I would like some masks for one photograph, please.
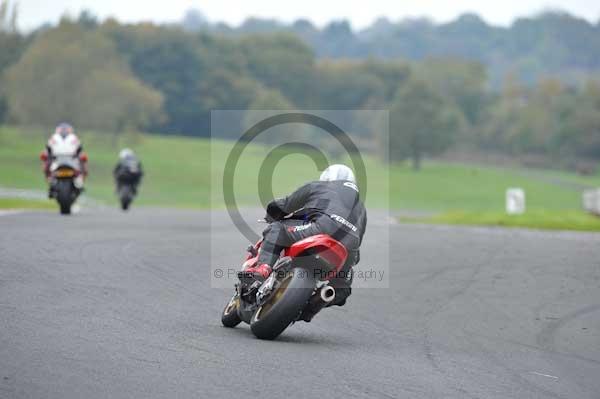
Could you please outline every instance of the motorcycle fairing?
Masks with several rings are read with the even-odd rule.
[[[292,246],[285,250],[285,256],[289,256],[293,258],[301,256],[305,252],[309,250],[314,254],[318,253],[318,255],[330,264],[335,267],[336,271],[340,270],[346,262],[347,256],[347,251],[345,246],[330,236],[325,234],[320,234],[308,237],[293,244]]]

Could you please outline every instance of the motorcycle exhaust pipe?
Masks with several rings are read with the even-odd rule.
[[[321,288],[320,293],[320,297],[323,302],[327,303],[327,304],[332,302],[335,298],[336,293],[334,288],[328,285]]]
[[[310,298],[309,302],[303,312],[299,317],[301,319],[308,322],[322,309],[330,304],[335,298],[335,289],[330,286],[324,286],[318,290],[318,294],[316,293]]]

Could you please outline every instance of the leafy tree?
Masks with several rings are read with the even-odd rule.
[[[518,20],[509,28],[492,27],[475,15],[465,15],[442,25],[424,19],[392,22],[383,18],[364,31],[353,31],[347,21],[334,22],[321,29],[302,19],[288,25],[271,20],[251,19],[238,28],[206,22],[200,14],[191,12],[186,19],[186,28],[148,24],[123,25],[114,20],[99,21],[86,11],[74,21],[65,18],[57,28],[47,27],[25,35],[16,30],[17,8],[6,0],[0,2],[0,123],[10,115],[15,122],[51,125],[64,118],[81,126],[113,131],[143,128],[158,132],[208,136],[210,131],[210,111],[214,109],[379,109],[391,109],[391,147],[382,149],[394,160],[410,158],[417,169],[424,155],[436,155],[452,144],[521,156],[534,154],[561,162],[581,157],[599,159],[598,138],[598,83],[585,83],[586,79],[599,71],[600,40],[598,27],[563,13],[546,13]],[[357,115],[344,125],[363,147],[376,151],[378,140],[369,117]],[[242,121],[232,121],[221,137],[236,137]],[[315,132],[295,129],[293,133],[310,140],[318,136]],[[313,141],[326,150],[327,142]]]
[[[582,84],[589,73],[597,73],[600,69],[600,62],[597,56],[600,50],[600,31],[597,25],[563,12],[552,11],[539,14],[532,17],[518,19],[508,28],[489,25],[476,14],[464,14],[447,23],[436,24],[426,19],[407,19],[395,22],[384,19],[377,20],[369,27],[360,31],[352,30],[347,21],[334,21],[320,29],[305,20],[300,20],[288,25],[276,21],[251,19],[238,28],[224,27],[218,24],[208,27],[206,31],[225,33],[232,36],[259,32],[263,34],[289,32],[296,34],[309,45],[317,56],[323,59],[368,59],[372,57],[391,60],[400,59],[419,61],[431,58],[454,58],[478,62],[488,67],[491,84],[500,87],[507,73],[515,73],[523,82],[534,83],[547,75],[558,76],[564,82]]]
[[[17,22],[18,12],[16,4],[11,4],[8,0],[0,1],[0,81],[1,83],[4,71],[18,60],[27,45],[28,39],[20,34],[17,29]],[[7,115],[8,106],[2,84],[0,84],[0,123],[4,122]]]
[[[245,34],[252,34],[270,32],[278,32],[282,28],[282,24],[276,20],[272,19],[266,19],[260,18],[250,17],[243,22],[238,29],[239,32]]]
[[[248,108],[250,110],[293,110],[295,107],[279,90],[275,89],[271,89],[261,88],[257,92],[251,102],[249,103]]]
[[[455,59],[443,59],[438,58],[427,60],[421,63],[415,70],[420,78],[427,81],[435,90],[455,103],[462,111],[467,121],[471,124],[475,124],[479,122],[486,105],[488,95],[487,90],[487,79],[485,67],[480,63]]]
[[[248,109],[250,105],[262,88],[260,84],[254,80],[246,76],[240,76],[226,70],[217,70],[211,72],[201,83],[199,87],[199,92],[202,99],[200,107],[208,113],[212,110],[241,110]],[[228,121],[229,131],[218,132],[220,138],[238,138],[241,127],[241,121]]]
[[[161,121],[155,121],[151,128],[156,131],[166,133],[177,133],[200,134],[198,130],[207,127],[208,115],[202,112],[198,87],[202,76],[206,73],[207,68],[203,59],[202,51],[195,42],[194,36],[177,29],[163,28],[148,24],[143,24],[131,26],[123,26],[111,21],[103,23],[101,30],[114,40],[119,52],[128,62],[134,74],[146,84],[161,92],[164,98],[164,108],[167,118]]]
[[[567,116],[561,132],[561,143],[563,144],[565,152],[571,153],[579,157],[585,157],[600,160],[600,83],[596,82],[590,81],[581,93],[576,97],[574,106],[571,112]]]
[[[566,139],[561,136],[568,117],[573,112],[575,105],[575,99],[574,94],[565,88],[560,81],[553,79],[548,79],[531,88],[521,85],[513,80],[509,80],[502,94],[490,108],[488,118],[480,125],[480,129],[483,133],[481,144],[485,148],[517,155],[530,153],[543,154],[550,156],[559,156],[564,153],[563,145]]]
[[[317,67],[313,84],[312,97],[311,101],[317,108],[326,109],[334,109],[347,110],[360,109],[375,98],[384,99],[386,89],[384,83],[380,78],[363,67],[362,63],[355,61],[332,61],[320,63]]]
[[[187,30],[192,31],[198,31],[204,28],[208,28],[209,23],[206,17],[200,10],[196,9],[188,9],[185,14],[182,22],[182,26]]]
[[[341,20],[339,21],[334,21],[325,26],[319,36],[318,52],[322,55],[327,55],[332,57],[353,58],[360,52],[358,48],[360,46],[356,39],[348,21],[346,20]]]
[[[262,117],[264,116],[263,110],[295,110],[294,106],[281,92],[276,89],[259,88],[248,106],[244,120],[244,129],[249,127]],[[280,136],[274,138],[270,131],[257,137],[259,141],[272,143],[281,143],[288,142],[293,137],[299,137],[294,135],[295,131],[302,130],[297,127],[283,126],[278,127],[277,132]]]
[[[128,76],[122,73],[117,69],[96,69],[82,83],[80,96],[82,100],[81,106],[94,111],[86,113],[87,120],[80,122],[84,125],[115,132],[121,132],[129,130],[135,130],[141,127],[148,126],[153,122],[161,118],[160,113],[162,102],[162,97],[158,92],[154,91],[143,85],[132,76]]]
[[[63,21],[60,26],[37,37],[23,55],[19,62],[8,70],[6,76],[6,91],[11,115],[19,123],[50,126],[61,120],[71,120],[75,126],[120,132],[126,129],[137,129],[146,127],[153,121],[161,117],[162,96],[156,91],[144,85],[132,75],[127,65],[118,55],[111,41],[99,33],[84,30],[77,24]]]
[[[164,133],[175,133],[209,137],[210,127],[210,109],[232,108],[234,104],[247,105],[250,100],[245,101],[246,95],[242,93],[238,96],[228,90],[237,88],[246,92],[249,86],[257,87],[258,83],[248,76],[244,55],[239,50],[239,44],[233,40],[186,32],[181,29],[144,24],[128,26],[122,26],[112,22],[105,22],[102,28],[116,43],[120,53],[128,60],[132,70],[143,82],[160,91],[166,100],[164,106],[168,119],[153,126],[154,130]],[[216,82],[221,82],[225,85],[220,88]]]
[[[292,35],[288,34],[275,34],[271,35],[249,35],[240,40],[241,52],[244,56],[248,71],[252,76],[266,86],[280,90],[283,95],[299,104],[305,104],[309,96],[308,89],[313,78],[314,56],[311,49],[300,40]]]
[[[448,148],[453,142],[454,137],[462,118],[461,112],[424,81],[413,77],[404,86],[400,88],[390,108],[390,154],[391,160],[402,160],[410,157],[414,169],[419,171],[423,155],[436,155]]]
[[[11,2],[8,0],[2,0],[0,3],[0,32],[16,33],[17,31],[18,8],[16,4],[13,3],[11,8]]]
[[[81,11],[77,19],[77,23],[85,29],[90,30],[96,29],[99,26],[97,17],[88,10],[85,10]]]
[[[406,62],[398,61],[386,61],[371,59],[369,59],[362,63],[361,69],[370,74],[376,77],[380,80],[383,87],[382,95],[382,100],[385,104],[389,104],[393,99],[398,89],[409,77],[411,73],[410,65]]]

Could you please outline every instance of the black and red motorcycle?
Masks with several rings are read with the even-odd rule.
[[[49,181],[50,187],[49,196],[56,199],[59,205],[61,214],[67,215],[71,213],[71,209],[73,204],[77,199],[83,190],[83,174],[81,171],[81,164],[80,160],[77,156],[65,155],[59,155],[54,157],[49,167],[50,173]]]
[[[273,271],[264,282],[252,280],[248,282],[243,278],[235,285],[235,293],[224,309],[222,315],[222,324],[227,327],[235,327],[242,321],[250,325],[251,330],[255,336],[261,339],[273,339],[280,335],[290,324],[303,319],[303,313],[310,310],[313,315],[335,299],[335,289],[328,284],[329,280],[337,275],[344,265],[348,255],[345,246],[328,235],[318,234],[299,241],[287,248],[274,266]],[[244,269],[256,266],[262,239],[255,244],[248,247],[248,254],[240,273],[241,278]]]

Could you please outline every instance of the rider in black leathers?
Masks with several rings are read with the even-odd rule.
[[[257,267],[245,270],[259,280],[268,277],[282,250],[300,240],[318,234],[328,234],[343,244],[348,252],[348,258],[338,277],[330,280],[330,285],[336,289],[336,297],[332,304],[342,306],[351,293],[352,273],[352,266],[359,262],[359,250],[366,227],[367,219],[366,211],[360,197],[353,173],[346,165],[332,165],[322,173],[320,180],[306,184],[287,197],[274,200],[267,205],[267,219],[275,220],[263,233],[263,242],[260,249]],[[294,212],[294,219],[284,220],[285,216]]]
[[[114,167],[113,174],[117,187],[117,192],[119,191],[122,185],[128,184],[132,186],[134,194],[137,194],[137,189],[143,176],[143,171],[141,163],[132,150],[126,148],[120,151],[118,164]]]

